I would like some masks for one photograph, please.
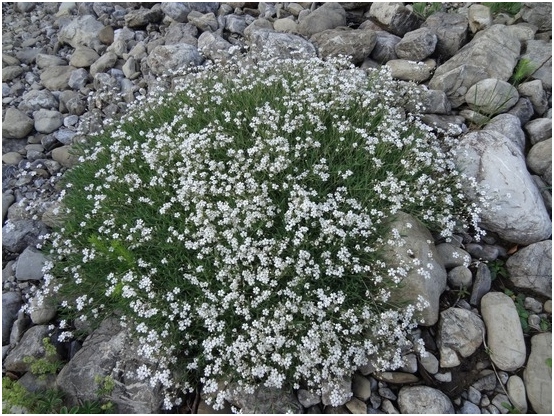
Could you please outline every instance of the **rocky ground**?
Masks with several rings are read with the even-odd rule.
[[[387,63],[396,78],[419,82],[424,88],[425,122],[443,127],[455,124],[460,142],[460,166],[490,188],[498,208],[482,207],[483,226],[491,232],[479,243],[463,235],[448,244],[438,238],[430,249],[437,254],[438,270],[427,282],[409,281],[410,292],[426,296],[431,305],[426,312],[427,324],[418,329],[430,353],[426,358],[408,354],[402,371],[379,373],[363,367],[348,382],[354,397],[341,407],[328,407],[328,397],[316,397],[303,390],[291,392],[260,390],[253,395],[228,399],[245,412],[370,413],[508,413],[508,402],[524,413],[551,413],[552,374],[551,365],[552,265],[551,261],[552,77],[552,3],[525,3],[519,15],[491,14],[490,8],[474,3],[445,3],[427,18],[413,12],[410,3],[147,3],[130,2],[2,3],[2,248],[3,252],[2,339],[3,373],[31,389],[59,385],[73,401],[95,397],[94,375],[111,375],[119,382],[112,398],[120,412],[151,413],[159,412],[160,391],[124,380],[117,370],[136,366],[132,343],[125,341],[128,333],[115,322],[107,322],[84,341],[57,345],[59,358],[67,362],[61,372],[43,382],[30,372],[24,357],[45,355],[41,340],[57,327],[56,310],[43,307],[28,315],[19,311],[34,288],[40,285],[46,254],[40,250],[40,237],[56,224],[56,185],[65,170],[77,163],[69,151],[72,145],[100,128],[105,119],[118,118],[128,104],[158,85],[157,77],[190,62],[200,66],[206,59],[226,60],[247,50],[285,57],[348,54],[356,65],[367,68]],[[512,75],[521,58],[529,59],[534,66],[532,76],[514,83]],[[211,412],[200,396],[179,411]],[[425,234],[407,236],[416,244],[425,240]]]

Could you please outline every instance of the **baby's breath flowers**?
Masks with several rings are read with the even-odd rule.
[[[384,244],[402,244],[398,232],[385,236],[389,219],[400,210],[413,214],[446,237],[464,224],[463,217],[477,222],[461,191],[461,181],[452,164],[447,137],[440,138],[399,104],[418,99],[412,85],[393,81],[386,69],[362,71],[339,60],[323,60],[273,61],[208,67],[185,74],[173,91],[143,100],[127,117],[89,140],[79,165],[65,175],[66,190],[60,200],[65,208],[65,225],[50,236],[53,261],[47,269],[48,291],[59,293],[72,316],[93,324],[114,313],[134,331],[145,363],[132,376],[163,387],[167,392],[166,403],[170,407],[179,391],[193,390],[199,384],[218,406],[232,386],[251,392],[256,386],[307,388],[317,393],[328,393],[335,404],[351,393],[340,390],[341,380],[369,362],[379,370],[402,366],[402,350],[413,343],[408,339],[417,305],[389,305],[390,292],[412,266],[421,270],[422,279],[428,274],[425,264],[391,268],[379,256]]]

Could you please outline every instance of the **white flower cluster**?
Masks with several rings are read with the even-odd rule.
[[[70,308],[96,318],[115,309],[134,328],[144,360],[156,362],[156,371],[143,364],[134,376],[168,388],[194,389],[194,380],[202,382],[204,394],[213,393],[217,404],[222,404],[226,386],[233,382],[245,390],[260,384],[270,387],[303,386],[319,393],[325,388],[337,404],[345,398],[339,381],[370,361],[378,370],[402,366],[402,353],[413,325],[412,315],[421,304],[396,309],[387,304],[391,289],[407,274],[407,267],[417,267],[423,279],[430,271],[421,264],[391,269],[379,258],[388,218],[401,210],[411,212],[449,236],[458,225],[456,200],[463,200],[460,181],[443,146],[449,145],[397,105],[399,99],[412,99],[410,85],[395,83],[386,70],[366,72],[339,62],[305,61],[277,61],[231,67],[232,71],[211,68],[184,76],[174,92],[142,102],[142,107],[109,131],[109,140],[101,140],[87,152],[72,178],[86,181],[80,189],[70,189],[62,199],[75,223],[51,236],[60,279],[48,278],[78,291]],[[94,174],[84,180],[78,169],[94,166]],[[400,234],[392,232],[388,244],[402,244]],[[198,377],[176,379],[170,370]]]

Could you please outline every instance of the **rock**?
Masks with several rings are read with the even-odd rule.
[[[470,87],[465,95],[465,101],[469,104],[470,108],[473,108],[480,113],[489,116],[495,115],[506,111],[515,105],[519,99],[519,95],[515,87],[507,82],[492,78],[488,78],[478,82]]]
[[[352,391],[354,395],[361,400],[366,401],[370,398],[372,391],[371,386],[371,382],[365,377],[358,374],[354,374],[352,380]]]
[[[376,373],[373,375],[376,379],[387,383],[396,384],[407,384],[419,382],[419,378],[413,374],[394,371],[396,372],[384,372]]]
[[[528,136],[531,144],[535,145],[538,143],[552,138],[552,120],[549,118],[538,118],[528,122],[524,125],[524,129]]]
[[[111,376],[115,382],[115,387],[109,399],[115,404],[118,413],[157,413],[164,398],[158,387],[152,387],[148,380],[142,381],[122,377],[117,369],[123,369],[127,372],[135,370],[144,364],[137,355],[136,345],[130,340],[127,330],[122,328],[117,319],[111,318],[104,321],[99,328],[91,333],[84,342],[82,347],[62,369],[58,375],[56,381],[58,388],[64,392],[70,405],[75,405],[83,401],[97,399],[97,384],[94,378],[99,377]]]
[[[526,2],[528,3],[523,3],[519,14],[520,14],[522,20],[531,24],[537,27],[539,31],[547,31],[552,30],[552,4],[548,2],[540,3],[536,3]]]
[[[455,162],[458,169],[470,177],[476,178],[477,183],[495,192],[495,204],[499,209],[488,206],[469,188],[465,189],[470,199],[476,203],[481,209],[482,226],[486,229],[497,233],[502,239],[519,244],[526,245],[549,238],[551,234],[551,222],[539,191],[529,174],[522,154],[512,142],[501,134],[494,131],[478,131],[467,134],[460,142],[456,151]]]
[[[275,31],[289,33],[297,33],[298,31],[298,23],[293,20],[294,19],[288,18],[281,18],[283,19],[278,19],[273,22],[273,26]]]
[[[45,351],[43,343],[43,339],[49,335],[49,330],[47,325],[38,325],[30,328],[26,331],[21,340],[7,356],[3,362],[3,365],[6,370],[16,372],[28,372],[30,364],[25,361],[25,357],[30,357],[41,358],[45,356]]]
[[[11,329],[17,317],[19,309],[20,309],[23,302],[19,293],[13,292],[6,292],[2,294],[2,345],[8,345],[10,342],[10,335]]]
[[[388,61],[398,59],[395,49],[396,45],[400,42],[401,38],[385,31],[379,30],[380,31],[375,31],[376,35],[376,43],[370,55],[372,59],[379,63],[384,64]]]
[[[78,90],[84,87],[88,83],[89,79],[89,73],[85,69],[81,68],[75,70],[71,72],[68,82],[68,86],[73,89]]]
[[[472,4],[469,8],[468,18],[470,31],[475,34],[479,31],[489,28],[492,24],[492,15],[489,7],[479,4]]]
[[[226,62],[233,56],[229,51],[232,46],[232,44],[227,41],[222,37],[209,32],[204,32],[199,36],[198,41],[198,49],[209,59],[215,61],[219,61]]]
[[[9,208],[13,203],[15,201],[15,197],[11,194],[3,193],[2,196],[2,222],[4,222]],[[5,154],[2,159],[3,163],[10,164],[6,162],[4,157],[7,155]],[[19,154],[14,152],[13,154],[15,155],[19,155],[21,157]],[[17,163],[14,163],[14,165],[17,165],[18,161]]]
[[[67,62],[62,58],[57,56],[45,54],[36,54],[35,61],[38,68],[43,69],[53,66],[60,66],[67,65]]]
[[[22,97],[21,103],[19,104],[18,109],[22,111],[34,111],[42,109],[50,110],[54,110],[58,108],[58,99],[48,90],[44,89],[42,90],[31,90],[25,93]]]
[[[437,37],[437,43],[435,49],[438,54],[445,60],[451,58],[460,49],[466,44],[468,35],[468,19],[461,14],[451,13],[439,12],[433,14],[426,19],[422,26],[431,29]]]
[[[149,9],[141,8],[137,10],[132,10],[125,14],[125,23],[127,27],[135,29],[142,28],[152,23],[159,23],[163,20],[164,16],[164,11],[159,7],[155,6]]]
[[[439,306],[439,298],[446,287],[446,272],[434,244],[430,244],[426,241],[433,241],[432,236],[422,223],[414,217],[400,211],[390,225],[390,229],[397,229],[406,244],[402,247],[385,246],[383,250],[383,258],[389,267],[394,268],[413,263],[414,258],[407,253],[408,248],[415,254],[415,258],[419,259],[421,264],[433,264],[432,269],[428,268],[429,274],[425,279],[414,269],[409,270],[402,282],[402,286],[391,291],[391,302],[417,303],[420,296],[428,302],[428,306],[415,314],[415,318],[419,323],[427,326],[435,324],[438,320]],[[411,224],[411,229],[406,225]]]
[[[352,394],[351,383],[352,383],[351,378],[346,378],[346,377],[341,380],[335,381],[331,383],[325,379],[322,383],[321,389],[322,389],[321,401],[324,406],[341,406],[347,402],[351,398]]]
[[[402,59],[417,61],[422,61],[428,57],[434,52],[437,42],[437,37],[430,28],[423,27],[407,33],[404,36],[395,46],[395,51],[398,57]]]
[[[52,150],[52,159],[60,164],[64,167],[69,168],[74,166],[78,161],[78,156],[72,154],[71,150],[71,146],[63,146],[56,148]]]
[[[470,305],[478,306],[483,296],[490,291],[491,286],[492,282],[492,277],[489,269],[486,264],[480,262],[477,270],[473,287],[470,298]]]
[[[439,256],[444,265],[445,268],[449,269],[454,268],[460,266],[469,266],[471,259],[468,253],[464,250],[449,243],[441,243],[436,246],[436,249]]]
[[[8,250],[15,253],[20,253],[28,246],[36,246],[41,240],[38,238],[48,232],[44,224],[40,221],[23,219],[24,220],[16,220],[6,224],[2,229],[2,245]]]
[[[36,325],[40,325],[49,324],[55,316],[57,312],[57,306],[48,299],[44,300],[40,305],[37,298],[33,298],[30,304],[31,308],[31,314],[30,312],[31,321]]]
[[[527,156],[526,160],[528,168],[539,175],[543,175],[547,170],[547,169],[551,169],[552,163],[552,138],[539,142],[532,146]]]
[[[447,277],[448,284],[452,288],[467,288],[471,287],[472,283],[472,273],[467,267],[463,266],[457,266],[448,272]]]
[[[515,116],[511,114],[499,114],[493,118],[484,126],[483,130],[490,130],[495,131],[503,135],[515,144],[521,151],[523,153],[525,149],[525,135],[522,129],[520,120]]]
[[[523,248],[511,256],[506,263],[506,267],[511,281],[517,288],[522,289],[530,290],[542,296],[552,298],[552,240],[546,240],[532,244],[527,247]]]
[[[35,130],[40,133],[44,133],[47,134],[51,133],[63,125],[63,117],[61,113],[57,111],[54,111],[41,109],[33,113]]]
[[[307,408],[318,404],[321,403],[321,397],[307,390],[303,389],[299,389],[297,392],[297,396],[298,400],[303,407]]]
[[[58,35],[58,42],[68,44],[75,48],[79,46],[86,46],[100,53],[102,45],[99,39],[99,33],[103,30],[104,26],[101,22],[97,21],[92,15],[84,15],[74,19],[61,26]]]
[[[439,361],[433,354],[429,353],[424,357],[420,357],[419,361],[420,363],[427,372],[431,374],[435,374],[438,372],[439,368]]]
[[[118,57],[115,53],[111,52],[107,52],[91,65],[90,70],[90,75],[93,77],[98,73],[106,72],[108,70],[114,67],[114,66],[117,61]]]
[[[372,20],[376,22],[388,32],[401,37],[405,35],[406,33],[417,29],[421,22],[415,14],[401,3],[393,2],[382,3],[378,2],[373,2],[369,11],[366,15]]]
[[[465,309],[451,307],[440,314],[438,338],[437,340],[440,351],[440,363],[442,368],[449,368],[457,366],[461,363],[457,355],[458,354],[462,357],[468,357],[473,354],[482,343],[485,330],[485,326],[481,319],[475,314]]]
[[[535,335],[531,338],[531,351],[523,376],[528,399],[534,411],[539,414],[552,414],[552,367],[546,362],[552,359],[552,333],[548,332]]]
[[[317,56],[316,50],[313,44],[299,36],[291,34],[275,32],[262,29],[252,30],[246,37],[251,49],[254,53],[261,54],[265,56],[276,57],[284,59],[304,59]]]
[[[497,378],[493,370],[486,369],[481,372],[477,380],[470,387],[481,392],[489,392],[493,391],[496,387],[497,383]],[[481,402],[484,397],[487,397],[483,395]]]
[[[28,246],[21,254],[18,259],[16,265],[15,277],[18,281],[37,280],[41,280],[44,274],[41,270],[48,259],[38,250]]]
[[[76,69],[75,67],[66,65],[67,66],[53,66],[46,69],[42,72],[40,78],[42,85],[46,88],[51,91],[55,91],[64,90],[69,88],[69,79],[71,75],[72,71]]]
[[[259,414],[278,413],[303,413],[303,408],[293,393],[287,389],[282,389],[270,388],[260,385],[252,394],[236,391],[231,392],[225,399],[233,405],[241,409],[242,413],[255,413]]]
[[[201,13],[215,13],[219,7],[219,2],[162,2],[161,7],[162,11],[169,17],[174,20],[182,23],[187,22],[187,17],[190,12],[194,10]]]
[[[450,103],[446,95],[443,91],[430,90],[422,86],[420,89],[419,101],[420,108],[418,113],[425,114],[446,114],[450,113],[451,109]],[[407,108],[411,111],[417,112],[418,110],[414,108],[409,107]]]
[[[539,115],[543,115],[547,111],[548,107],[548,101],[544,90],[542,84],[541,80],[532,80],[534,81],[524,82],[517,86],[518,91],[521,96],[528,97],[532,104],[536,114]]]
[[[186,44],[180,44],[176,45],[162,45],[155,47],[146,60],[153,74],[160,75],[170,71],[175,71],[192,65],[197,66],[201,64],[203,60],[196,47]]]
[[[111,45],[114,41],[114,29],[110,26],[105,26],[105,27],[101,29],[98,33],[98,38],[102,44],[107,45]]]
[[[309,38],[316,33],[346,25],[346,12],[342,6],[338,3],[329,2],[324,4],[305,16],[298,24],[298,32],[303,35]]]
[[[462,405],[458,413],[461,414],[481,414],[481,409],[475,404],[469,401],[465,400],[464,400]]]
[[[493,261],[497,259],[501,255],[505,255],[505,249],[499,246],[488,245],[484,244],[474,243],[469,243],[465,245],[466,251],[470,254],[472,258],[480,260],[489,261]]]
[[[521,57],[521,59],[526,59],[531,61],[533,65],[538,69],[531,75],[531,79],[540,80],[542,83],[544,90],[549,91],[552,89],[552,45],[551,41],[539,40],[529,40],[526,44],[526,48],[525,52]]]
[[[88,68],[101,57],[94,49],[83,46],[78,46],[75,50],[72,55],[70,61],[69,60],[70,65],[76,68]]]
[[[392,76],[397,79],[408,81],[423,82],[429,79],[436,65],[435,61],[431,60],[428,60],[424,62],[417,62],[400,59],[395,59],[387,62],[386,65],[390,68]]]
[[[345,404],[345,407],[353,414],[367,414],[367,405],[362,401],[356,398],[353,398]]]
[[[412,386],[414,387],[405,386],[400,389],[398,396],[398,405],[402,414],[414,414],[418,413],[437,414],[454,414],[455,412],[452,403],[448,397],[439,390],[426,386]]]
[[[507,81],[512,74],[519,57],[520,43],[503,25],[493,25],[462,48],[455,55],[442,65],[438,67],[429,83],[430,88],[445,91],[451,101],[454,108],[459,107],[465,100],[466,93],[471,86],[484,79],[491,78]],[[502,51],[502,53],[495,52]]]
[[[233,34],[237,34],[244,37],[244,31],[250,24],[254,22],[254,18],[248,15],[244,15],[240,16],[232,14],[234,15],[227,15],[225,18],[225,30],[226,30]]]
[[[200,30],[204,32],[208,31],[211,32],[215,32],[218,28],[218,22],[216,17],[214,13],[203,14],[199,12],[195,11],[191,11],[188,16],[188,22],[196,27]]]
[[[387,399],[383,399],[382,402],[381,408],[384,413],[389,414],[398,414],[400,413],[392,403],[391,401]]]
[[[6,111],[4,119],[2,123],[2,136],[6,139],[20,139],[25,137],[33,130],[34,124],[33,120],[24,113],[13,107],[9,107]]]
[[[526,354],[526,348],[518,313],[513,301],[509,296],[499,292],[489,292],[481,299],[481,312],[487,331],[487,346],[491,352],[490,357],[499,369],[506,371],[514,371],[525,364]]]
[[[355,64],[363,62],[370,54],[376,43],[376,36],[374,31],[368,30],[351,30],[345,28],[331,29],[314,34],[309,40],[315,44],[319,52],[320,57],[324,59],[340,55],[347,55],[351,57],[351,61]]]
[[[8,66],[2,68],[2,82],[6,82],[11,81],[23,74],[26,70],[22,67],[20,66]]]
[[[506,387],[510,398],[513,405],[521,415],[527,413],[528,408],[527,404],[526,391],[525,386],[523,381],[518,375],[513,375],[509,377]]]

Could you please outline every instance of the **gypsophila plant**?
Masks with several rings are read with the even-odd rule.
[[[49,236],[52,260],[45,268],[45,288],[38,298],[57,292],[68,315],[63,340],[72,337],[71,318],[93,324],[115,314],[137,337],[145,364],[130,376],[164,387],[167,407],[179,402],[178,391],[193,391],[201,382],[204,395],[212,395],[217,408],[232,387],[248,392],[258,386],[300,388],[329,394],[333,404],[352,393],[340,390],[338,381],[369,362],[381,370],[402,366],[402,348],[409,344],[414,312],[424,305],[390,304],[390,294],[411,268],[426,278],[429,266],[416,262],[392,269],[379,253],[387,245],[402,245],[402,236],[387,227],[397,211],[407,211],[447,237],[458,227],[477,226],[478,213],[461,192],[463,178],[454,170],[447,138],[440,138],[402,107],[408,102],[417,106],[416,88],[412,84],[394,82],[387,69],[362,71],[339,59],[327,61],[312,59],[218,65],[187,71],[174,90],[143,99],[124,119],[93,138],[84,146],[80,165],[67,173],[60,201],[64,208],[64,226]]]

